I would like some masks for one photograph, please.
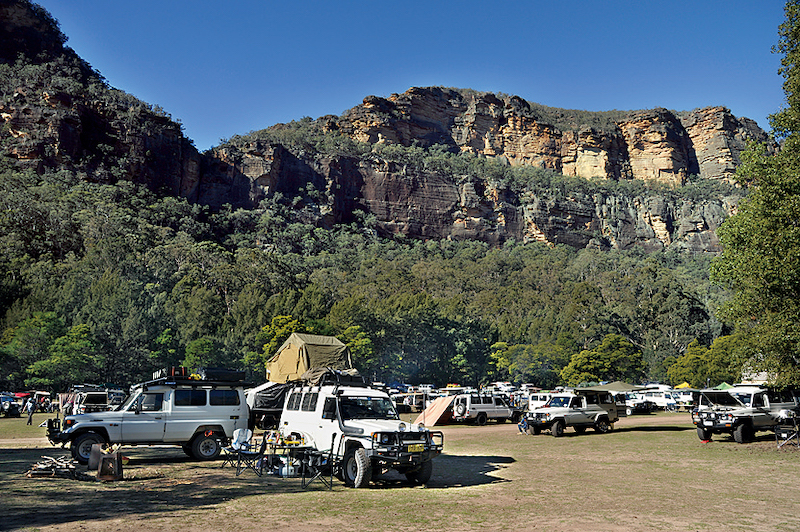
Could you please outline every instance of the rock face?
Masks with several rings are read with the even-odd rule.
[[[416,141],[424,146],[442,144],[458,150],[493,157],[502,157],[513,165],[528,165],[544,167],[569,175],[588,178],[633,179],[682,184],[690,174],[715,179],[731,179],[748,140],[768,141],[768,137],[752,120],[735,118],[725,107],[713,107],[685,113],[680,117],[665,109],[633,112],[623,119],[606,124],[602,130],[592,127],[560,128],[538,117],[531,104],[517,97],[500,98],[494,95],[435,88],[412,88],[402,94],[394,94],[390,98],[366,97],[363,104],[348,111],[336,121],[335,128],[354,139],[368,143],[396,143],[409,146]]]
[[[0,89],[0,154],[18,167],[39,172],[66,169],[90,181],[111,182],[124,179],[148,185],[152,189],[211,206],[257,207],[261,201],[280,193],[303,220],[325,227],[353,220],[355,210],[374,215],[380,233],[421,238],[477,239],[498,244],[509,239],[567,244],[574,247],[666,249],[675,247],[695,252],[719,251],[715,230],[736,206],[737,196],[695,202],[651,195],[516,188],[476,175],[449,176],[380,158],[376,149],[366,156],[322,154],[310,148],[257,140],[222,146],[200,155],[175,122],[157,109],[106,85],[101,77],[64,44],[66,39],[49,13],[29,2],[0,2]],[[569,176],[615,180],[642,180],[681,185],[690,174],[720,180],[731,179],[747,141],[768,139],[752,120],[735,118],[724,106],[677,114],[667,110],[595,113],[547,108],[516,97],[440,88],[413,88],[386,98],[371,96],[342,115],[317,120],[317,128],[370,144],[441,145],[453,153],[463,152],[494,159],[508,165],[545,168]]]

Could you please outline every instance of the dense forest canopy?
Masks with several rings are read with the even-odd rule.
[[[379,237],[372,216],[354,212],[353,222],[325,229],[307,221],[298,207],[321,192],[310,186],[290,198],[276,193],[254,209],[209,209],[142,183],[131,173],[131,156],[96,138],[75,157],[38,153],[38,164],[20,164],[20,158],[0,157],[0,313],[4,318],[0,350],[0,389],[46,388],[57,392],[76,382],[114,383],[125,386],[149,378],[154,370],[171,365],[244,367],[254,382],[264,381],[264,363],[292,331],[335,335],[350,345],[357,368],[374,380],[476,385],[500,379],[549,386],[612,378],[684,382],[697,386],[741,378],[744,345],[714,313],[731,293],[709,282],[710,257],[677,252],[603,251],[509,241],[497,247],[477,241],[423,240]],[[731,185],[695,179],[678,188],[569,178],[540,168],[507,166],[476,156],[451,153],[442,147],[366,145],[320,127],[323,122],[306,119],[227,140],[227,146],[262,139],[296,150],[382,159],[458,176],[479,173],[516,190],[556,190],[565,195],[615,188],[637,193],[703,199],[730,192]],[[163,112],[114,89],[73,53],[53,53],[65,40],[57,39],[49,51],[17,49],[14,60],[0,61],[0,105],[19,97],[21,86],[31,93],[54,91],[89,100],[99,108],[121,109],[114,118],[130,132],[167,127],[180,130]],[[23,141],[6,128],[0,134],[1,152],[19,151]],[[539,106],[532,112],[566,121],[580,120],[580,116]],[[53,32],[58,24],[37,10]],[[615,113],[606,113],[594,127],[602,127]]]

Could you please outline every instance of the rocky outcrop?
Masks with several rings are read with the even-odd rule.
[[[371,96],[336,120],[332,127],[357,140],[369,143],[396,143],[408,146],[415,142],[425,146],[442,144],[463,152],[470,152],[489,157],[500,157],[512,164],[544,167],[569,175],[589,178],[636,179],[682,185],[690,174],[715,179],[730,179],[739,163],[738,157],[748,140],[769,141],[768,137],[752,120],[735,118],[725,107],[707,108],[679,115],[665,109],[631,112],[625,117],[606,124],[602,129],[589,126],[567,129],[538,116],[532,105],[518,97],[501,97],[491,94],[436,88],[412,88],[404,93],[382,98]],[[568,114],[581,112],[564,110]]]
[[[419,171],[375,157],[360,159],[350,157],[310,159],[297,158],[282,146],[256,141],[239,148],[227,147],[214,150],[215,166],[206,168],[203,200],[207,202],[220,198],[257,202],[279,192],[285,197],[306,198],[294,205],[305,221],[311,221],[326,227],[353,221],[353,213],[358,210],[375,215],[376,228],[382,235],[398,235],[427,239],[474,239],[495,243],[510,240],[564,244],[577,248],[619,249],[642,248],[649,251],[677,249],[695,253],[720,252],[716,229],[733,212],[740,195],[699,201],[642,194],[630,196],[623,193],[584,193],[553,190],[526,191],[521,193],[469,176],[456,179]],[[320,192],[312,202],[301,193],[310,187]]]
[[[714,232],[739,201],[736,197],[691,201],[644,194],[585,193],[507,185],[500,179],[425,170],[423,166],[383,160],[376,149],[366,156],[316,152],[313,141],[301,146],[261,140],[242,141],[199,154],[178,124],[160,110],[107,86],[100,76],[63,44],[67,40],[44,9],[28,2],[0,2],[0,63],[5,65],[0,87],[0,153],[19,167],[41,171],[68,169],[87,181],[112,182],[124,179],[216,208],[226,205],[254,209],[264,200],[280,194],[301,219],[325,227],[353,221],[357,210],[373,215],[380,233],[418,238],[477,239],[498,244],[510,239],[585,247],[626,249],[636,245],[649,250],[679,248],[695,252],[715,252],[720,248]],[[516,97],[442,88],[413,88],[386,98],[371,96],[341,116],[324,117],[315,123],[318,129],[338,132],[366,144],[441,145],[453,153],[470,153],[509,165],[545,168],[570,176],[619,180],[645,180],[679,184],[692,174],[712,179],[731,179],[747,140],[766,140],[766,135],[751,120],[735,118],[724,106],[677,114],[667,110],[597,113],[547,108]],[[621,190],[625,187],[594,187],[598,190]]]

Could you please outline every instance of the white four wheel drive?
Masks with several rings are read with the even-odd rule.
[[[383,391],[371,388],[357,379],[346,379],[338,373],[326,373],[317,384],[298,385],[288,393],[279,424],[279,431],[285,435],[301,436],[305,444],[318,451],[331,456],[337,476],[349,486],[359,488],[366,487],[373,477],[394,469],[403,475],[414,484],[426,484],[432,475],[432,459],[441,453],[443,446],[443,434],[438,431],[431,431],[423,426],[401,421],[391,398]]]
[[[453,401],[453,420],[459,422],[473,422],[479,425],[483,425],[489,420],[495,420],[499,422],[504,422],[508,420],[515,422],[519,421],[521,415],[520,411],[511,407],[503,396],[493,395],[463,394],[458,394]]]
[[[696,426],[698,437],[704,441],[710,440],[713,434],[729,433],[737,443],[748,443],[754,439],[758,431],[773,430],[784,418],[793,417],[800,414],[800,404],[794,390],[779,390],[750,386],[737,386],[727,390],[706,389],[695,392],[697,396],[692,414],[693,422]]]
[[[133,386],[127,400],[114,410],[94,412],[64,417],[63,426],[58,418],[49,420],[47,436],[52,444],[70,444],[72,456],[81,463],[88,463],[93,444],[151,445],[180,445],[186,454],[200,460],[213,460],[219,456],[221,448],[237,428],[247,428],[249,411],[244,397],[244,382],[193,380],[186,378],[166,377]]]
[[[563,433],[566,427],[573,427],[577,433],[583,433],[588,428],[592,428],[601,433],[606,433],[612,430],[612,424],[619,419],[619,412],[624,412],[625,404],[617,405],[614,396],[609,392],[589,390],[577,390],[576,393],[561,393],[553,395],[543,407],[536,408],[527,413],[528,429],[530,434],[539,434],[544,430],[550,430],[553,436],[560,437]]]

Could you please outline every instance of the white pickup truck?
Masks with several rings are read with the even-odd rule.
[[[48,420],[47,436],[52,444],[70,445],[72,456],[81,463],[88,463],[92,444],[153,445],[173,444],[181,446],[186,454],[200,460],[212,460],[217,458],[223,445],[227,443],[236,428],[248,428],[249,412],[244,393],[245,384],[241,382],[198,380],[181,377],[164,377],[133,386],[127,400],[114,410],[94,412],[64,417],[63,423],[57,418]]]

